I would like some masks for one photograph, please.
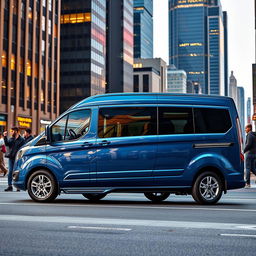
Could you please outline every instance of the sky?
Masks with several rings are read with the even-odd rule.
[[[252,97],[252,63],[255,63],[255,40],[254,17],[254,0],[221,0],[222,7],[223,11],[227,11],[228,17],[228,45],[229,67],[229,76],[233,69],[236,78],[238,86],[241,86],[245,88],[245,101],[248,97]],[[168,63],[168,0],[154,0],[154,57],[160,57]]]

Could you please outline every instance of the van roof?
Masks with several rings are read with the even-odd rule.
[[[153,104],[157,102],[161,104],[166,104],[171,102],[173,104],[194,104],[207,105],[226,106],[233,102],[233,99],[229,97],[221,96],[204,95],[186,94],[159,93],[111,93],[107,94],[104,94],[92,96],[85,99],[72,106],[71,109],[85,107],[85,106],[106,105],[129,104]]]

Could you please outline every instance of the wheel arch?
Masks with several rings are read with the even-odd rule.
[[[32,168],[28,173],[26,176],[25,183],[25,188],[27,191],[27,183],[29,179],[30,176],[35,172],[39,170],[44,170],[49,172],[53,177],[57,185],[58,192],[59,190],[60,192],[59,187],[59,183],[55,174],[48,168],[44,166],[39,166]]]
[[[227,189],[227,183],[224,175],[220,169],[214,166],[206,166],[198,170],[196,174],[193,179],[192,183],[192,187],[193,186],[195,182],[199,175],[200,175],[205,172],[210,171],[211,171],[217,174],[220,178],[223,185],[223,190],[226,195]]]

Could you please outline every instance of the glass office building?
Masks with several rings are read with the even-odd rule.
[[[0,79],[1,83],[0,94],[0,133],[4,130],[8,130],[13,126],[18,126],[22,129],[31,128],[34,135],[45,129],[45,124],[48,124],[58,116],[59,102],[59,33],[60,0],[0,0],[0,53],[1,57],[0,68]]]
[[[169,63],[175,65],[178,69],[182,69],[186,71],[188,81],[199,83],[203,94],[210,94],[225,95],[225,40],[223,17],[220,2],[219,0],[169,0]]]
[[[106,0],[90,0],[86,1],[78,0],[62,0],[61,15],[61,62],[60,83],[61,87],[60,100],[60,112],[63,112],[76,102],[92,95],[100,94],[105,92],[106,48]]]
[[[228,16],[226,11],[223,12],[223,16],[224,34],[224,65],[224,69],[225,83],[224,81],[225,87],[225,96],[228,96],[228,83],[229,79],[228,74]]]
[[[107,67],[106,72],[107,78],[106,91],[107,93],[124,92],[133,92],[133,46],[134,48],[133,39],[133,0],[120,0],[116,1],[111,0],[107,0]]]
[[[132,0],[115,1],[111,0],[62,0],[61,21],[61,77],[60,110],[62,112],[80,100],[90,96],[107,92],[127,92],[132,91],[133,71],[133,9]]]
[[[134,58],[153,58],[153,0],[134,0]]]

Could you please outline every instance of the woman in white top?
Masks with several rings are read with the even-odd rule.
[[[4,144],[4,140],[2,134],[0,134],[0,171],[1,171],[0,173],[3,173],[3,177],[4,176],[6,175],[8,171],[5,166],[4,160],[4,156],[2,151],[2,147]]]

